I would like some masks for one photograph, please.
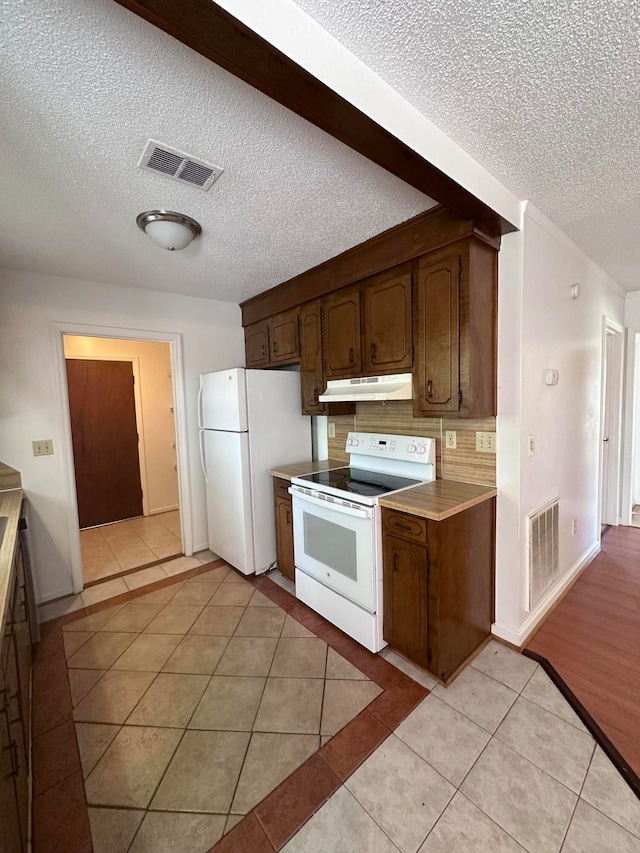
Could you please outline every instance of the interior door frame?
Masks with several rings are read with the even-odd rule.
[[[190,557],[193,553],[192,512],[187,443],[185,390],[182,334],[174,333],[73,323],[51,322],[58,389],[59,411],[64,453],[64,485],[70,511],[68,515],[71,571],[74,593],[80,593],[84,587],[80,541],[79,521],[75,480],[75,474],[64,347],[64,334],[80,336],[169,343],[170,347],[176,442],[176,448],[181,530],[184,554]]]
[[[82,355],[78,356],[65,356],[65,360],[117,361],[131,363],[134,379],[134,395],[136,422],[138,437],[138,451],[142,497],[143,514],[146,518],[149,514],[146,463],[146,453],[144,433],[144,423],[141,396],[141,384],[139,362],[139,357],[135,356],[89,355]]]
[[[622,443],[622,413],[624,372],[625,332],[624,327],[615,321],[603,316],[602,339],[601,396],[599,469],[598,512],[598,538],[601,537],[602,524],[619,525],[621,513],[621,465]],[[611,408],[612,426],[608,436],[609,450],[608,481],[604,483],[604,455],[605,417],[608,400]],[[607,337],[613,337],[613,344],[611,372],[611,382],[607,383]]]

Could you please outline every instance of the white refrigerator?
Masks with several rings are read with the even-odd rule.
[[[206,486],[209,548],[244,574],[265,572],[276,560],[274,504],[271,467],[312,459],[311,417],[301,415],[300,375],[297,371],[234,369],[201,375],[199,401],[200,451]]]

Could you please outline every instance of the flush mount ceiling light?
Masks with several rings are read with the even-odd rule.
[[[191,243],[194,238],[201,234],[201,226],[195,220],[188,216],[176,212],[160,210],[145,211],[138,215],[136,220],[139,228],[145,232],[157,245],[170,251],[184,249]]]

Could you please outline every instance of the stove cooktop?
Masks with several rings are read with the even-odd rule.
[[[350,467],[344,467],[300,476],[295,479],[315,484],[321,487],[324,486],[348,493],[369,497],[375,497],[413,486],[419,485],[423,481],[415,479]]]

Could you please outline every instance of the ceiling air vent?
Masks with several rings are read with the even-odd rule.
[[[219,167],[194,158],[187,154],[150,139],[138,164],[143,169],[158,172],[172,179],[195,186],[205,191],[209,190],[224,170]]]

